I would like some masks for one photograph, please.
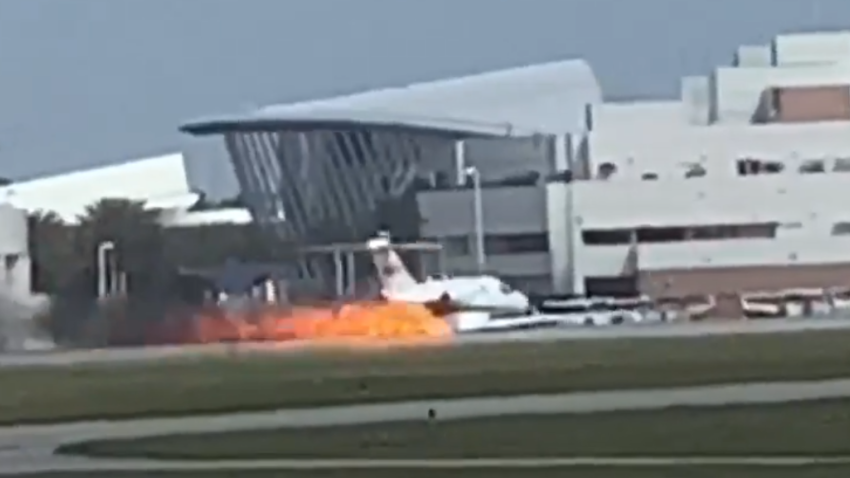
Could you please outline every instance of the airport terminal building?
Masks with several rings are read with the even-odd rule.
[[[729,66],[719,66],[706,75],[682,78],[680,99],[608,104],[588,63],[577,59],[290,105],[265,107],[251,114],[194,121],[182,127],[187,133],[223,135],[240,183],[255,220],[279,237],[314,245],[359,240],[386,226],[397,236],[430,238],[442,242],[450,272],[476,269],[477,225],[481,225],[487,269],[524,288],[562,293],[640,292],[665,296],[796,287],[850,285],[850,262],[845,258],[850,222],[843,199],[850,189],[850,136],[850,32],[779,35],[770,44],[741,46]],[[334,273],[325,260],[304,260],[300,273],[323,278]]]

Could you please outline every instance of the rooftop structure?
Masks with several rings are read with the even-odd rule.
[[[315,245],[362,240],[383,226],[403,240],[421,237],[443,243],[449,273],[478,269],[476,247],[479,225],[488,269],[521,287],[559,292],[634,293],[640,289],[656,295],[685,294],[729,288],[758,289],[785,286],[817,287],[844,280],[839,268],[846,218],[841,211],[850,159],[850,32],[778,35],[769,45],[740,46],[731,66],[719,66],[707,75],[682,78],[680,99],[661,101],[605,104],[594,76],[586,62],[573,60],[290,105],[188,123],[182,130],[195,134],[222,134],[254,217],[273,233]],[[332,264],[314,260],[304,262],[301,273],[316,277],[334,274]],[[817,273],[816,264],[827,264],[832,273]]]
[[[636,288],[657,296],[786,288],[844,286],[850,281],[850,260],[846,259],[848,216],[843,207],[850,182],[850,84],[850,35],[847,31],[778,35],[770,45],[739,47],[732,66],[719,66],[707,76],[683,78],[681,99],[677,101],[589,106],[589,125],[581,155],[574,163],[574,174],[590,181],[577,181],[568,189],[574,224],[581,226],[572,232],[574,281],[612,281],[626,276]]]
[[[125,199],[143,201],[148,208],[161,210],[163,224],[167,226],[187,226],[214,223],[246,223],[251,220],[248,211],[239,209],[216,211],[191,212],[187,210],[197,203],[200,197],[190,186],[183,156],[177,153],[114,165],[72,172],[15,183],[0,187],[0,199],[28,212],[49,211],[55,213],[67,223],[75,223],[87,207],[104,198]]]
[[[420,189],[454,184],[465,163],[460,158],[463,139],[479,146],[466,148],[468,156],[485,155],[513,144],[517,151],[526,149],[536,162],[534,168],[544,172],[552,170],[551,158],[538,153],[550,143],[540,138],[582,130],[585,104],[601,101],[601,90],[589,66],[584,61],[570,60],[374,91],[330,99],[263,108],[255,112],[204,119],[186,124],[182,130],[194,134],[223,134],[246,201],[257,221],[277,236],[293,238],[310,245],[363,241],[379,229],[387,229],[401,240],[413,239],[421,234],[416,195]],[[334,274],[333,261],[311,258],[302,263],[301,275],[326,278]],[[505,156],[491,174],[514,170],[513,159]],[[566,169],[566,151],[560,151],[562,169]],[[365,264],[357,270],[369,271]]]

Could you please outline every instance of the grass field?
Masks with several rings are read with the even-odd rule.
[[[691,385],[761,380],[808,379],[850,377],[850,332],[825,331],[807,333],[664,339],[643,339],[501,344],[460,347],[427,347],[397,351],[319,352],[278,356],[253,356],[103,365],[93,364],[51,368],[0,368],[0,423],[50,422],[82,419],[182,415],[427,398],[439,398]]]
[[[850,466],[834,466],[824,465],[801,467],[733,467],[729,466],[695,467],[661,467],[605,468],[583,467],[539,469],[515,469],[441,470],[437,473],[433,470],[411,469],[375,470],[283,471],[272,470],[168,472],[120,472],[82,473],[52,473],[24,475],[28,478],[435,478],[602,478],[807,478],[846,478],[850,472]]]
[[[65,446],[59,450],[65,453],[112,457],[132,457],[210,460],[217,459],[332,458],[381,459],[497,458],[616,456],[620,457],[671,456],[850,456],[850,398],[755,406],[749,405],[697,408],[679,407],[656,411],[628,411],[581,414],[511,416],[446,421],[429,420],[333,427],[177,435],[137,439],[96,441]]]
[[[428,398],[559,392],[704,384],[745,381],[850,377],[850,332],[827,331],[807,333],[666,339],[644,339],[530,343],[491,344],[460,347],[426,347],[396,351],[315,352],[298,354],[172,360],[105,365],[93,364],[51,368],[0,368],[0,423],[47,422],[80,419],[180,415]]]

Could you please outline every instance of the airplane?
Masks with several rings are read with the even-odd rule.
[[[514,289],[496,277],[485,275],[466,277],[431,277],[422,282],[416,280],[410,273],[393,247],[387,233],[382,233],[367,242],[367,250],[371,253],[373,262],[377,270],[381,285],[380,295],[383,300],[422,304],[436,316],[443,317],[450,321],[456,330],[460,332],[485,329],[490,324],[500,323],[499,319],[494,319],[493,314],[514,314],[517,319],[528,315],[531,309],[528,296],[520,291]]]

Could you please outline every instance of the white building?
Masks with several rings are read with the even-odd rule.
[[[382,221],[376,218],[377,203],[389,199],[400,201],[413,186],[422,223],[417,230],[422,236],[443,241],[452,270],[476,269],[476,223],[481,222],[488,269],[529,288],[571,292],[641,289],[659,296],[751,288],[850,284],[850,267],[842,270],[847,218],[841,210],[850,192],[850,106],[850,32],[780,35],[768,45],[739,47],[733,66],[719,66],[708,75],[683,78],[680,99],[665,101],[605,104],[591,69],[582,61],[570,61],[384,90],[314,102],[265,108],[255,113],[194,122],[183,129],[194,134],[224,134],[242,187],[257,198],[252,207],[257,218],[285,209],[289,230],[274,226],[275,232],[322,243],[322,224],[331,223],[361,236]],[[484,201],[480,221],[475,221],[476,190]],[[463,173],[470,168],[478,173],[481,189]],[[565,170],[571,170],[574,182],[564,182]]]
[[[104,198],[143,201],[148,208],[161,210],[162,223],[167,226],[186,226],[207,223],[245,223],[250,221],[250,215],[247,210],[235,209],[216,211],[190,212],[186,210],[196,204],[200,198],[190,185],[183,154],[175,153],[115,165],[76,171],[14,183],[0,187],[0,201],[11,204],[28,212],[47,211],[54,212],[66,222],[73,223],[85,212],[85,208]]]
[[[679,295],[714,291],[850,285],[850,262],[843,252],[848,246],[848,215],[843,206],[850,188],[850,119],[850,32],[780,35],[768,46],[739,48],[735,66],[718,68],[706,77],[683,78],[681,100],[628,105],[598,105],[589,107],[589,130],[582,139],[586,144],[574,161],[575,173],[591,180],[606,177],[604,181],[576,181],[569,189],[573,219],[573,282],[577,286],[586,279],[635,275],[639,289],[657,295]]]

